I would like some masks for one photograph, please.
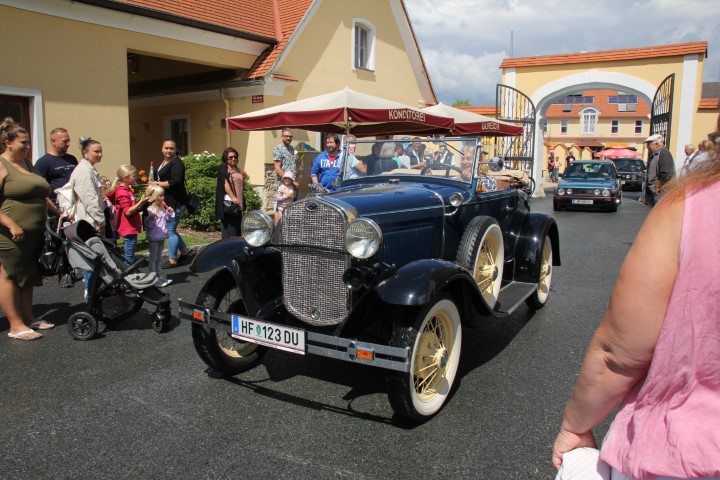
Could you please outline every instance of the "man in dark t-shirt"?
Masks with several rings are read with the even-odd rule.
[[[51,188],[50,197],[53,202],[56,202],[56,196],[55,189],[60,188],[68,182],[73,171],[78,162],[75,156],[67,153],[70,143],[70,137],[66,129],[59,127],[52,130],[50,134],[50,146],[47,153],[36,161],[35,166],[36,172],[47,180]]]

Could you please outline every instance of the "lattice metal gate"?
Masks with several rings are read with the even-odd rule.
[[[671,134],[672,112],[675,73],[673,73],[664,79],[656,91],[654,96],[651,110],[650,129],[650,135],[659,134],[663,135],[665,145],[669,147]]]
[[[519,90],[506,85],[498,84],[496,90],[496,97],[497,119],[518,125],[523,128],[523,135],[519,137],[502,137],[496,139],[494,152],[495,156],[501,157],[509,168],[521,169],[526,171],[532,177],[534,159],[535,137],[536,107],[530,98]]]

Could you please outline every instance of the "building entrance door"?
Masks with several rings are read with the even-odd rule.
[[[29,99],[26,97],[10,95],[0,95],[0,120],[10,117],[17,123],[21,125],[27,130],[29,135],[32,137],[29,110]],[[28,159],[32,161],[33,157],[33,152],[30,150]]]

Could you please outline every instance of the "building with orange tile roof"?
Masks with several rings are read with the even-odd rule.
[[[718,94],[703,94],[703,68],[708,46],[706,41],[603,51],[511,58],[506,58],[501,64],[502,84],[522,93],[517,96],[529,100],[535,108],[534,116],[536,137],[533,146],[533,177],[538,181],[542,175],[545,161],[551,150],[563,158],[569,149],[581,157],[591,156],[593,151],[605,146],[621,145],[634,146],[642,151],[644,139],[652,132],[664,131],[678,168],[684,158],[683,148],[686,143],[694,143],[716,128]],[[506,112],[498,111],[498,117],[507,121]],[[487,107],[473,107],[480,111]],[[650,126],[653,119],[658,123]]]
[[[29,60],[6,72],[0,82],[0,98],[9,98],[11,107],[33,134],[33,159],[45,154],[45,139],[52,128],[63,125],[73,136],[90,135],[103,141],[105,156],[99,170],[111,178],[119,165],[130,161],[141,169],[160,159],[160,144],[165,137],[175,137],[181,152],[221,151],[230,144],[240,152],[240,164],[257,184],[263,183],[272,148],[280,141],[276,132],[231,132],[226,129],[224,118],[349,87],[355,90],[414,105],[437,102],[436,97],[402,0],[192,0],[0,0],[0,14],[4,20],[3,37],[19,39],[17,55]],[[318,135],[297,131],[295,141],[319,146]]]

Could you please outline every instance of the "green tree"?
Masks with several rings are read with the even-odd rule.
[[[468,99],[459,99],[452,103],[453,108],[454,107],[465,106],[470,106],[470,100]]]

